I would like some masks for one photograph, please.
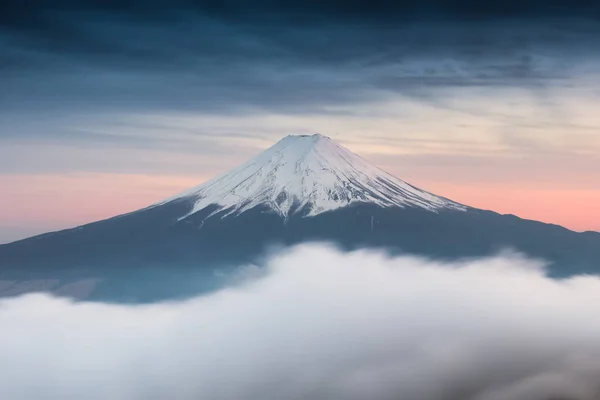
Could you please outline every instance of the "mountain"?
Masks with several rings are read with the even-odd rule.
[[[294,214],[310,217],[355,204],[364,203],[386,208],[411,206],[433,211],[444,209],[466,210],[465,206],[418,189],[370,164],[322,134],[288,136],[250,161],[217,178],[156,205],[160,206],[178,200],[185,200],[194,204],[192,210],[180,218],[182,220],[212,205],[217,205],[211,216],[223,211],[227,211],[222,217],[240,214],[259,206],[264,206],[285,219]]]
[[[549,261],[552,275],[567,276],[577,273],[598,273],[600,269],[600,234],[592,232],[577,233],[561,227],[469,207],[417,188],[377,168],[325,136],[319,135],[287,136],[248,162],[206,183],[141,210],[71,229],[42,235],[0,246],[0,294],[9,295],[32,290],[48,290],[81,298],[141,302],[191,295],[219,286],[221,277],[237,266],[257,261],[272,245],[286,245],[315,240],[332,241],[348,249],[366,247],[384,248],[393,253],[407,252],[446,259],[487,255],[509,247]]]

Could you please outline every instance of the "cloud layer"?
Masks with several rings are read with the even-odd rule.
[[[74,109],[78,112],[122,111],[137,112],[169,110],[227,114],[262,111],[292,113],[324,112],[327,106],[366,103],[396,95],[430,99],[432,89],[446,88],[511,86],[533,88],[550,85],[581,74],[580,65],[598,61],[594,48],[600,33],[592,17],[600,15],[600,9],[586,2],[556,1],[551,4],[539,1],[405,1],[345,2],[343,6],[333,1],[285,2],[232,0],[216,6],[214,2],[181,0],[148,4],[132,1],[113,2],[80,1],[41,2],[31,7],[8,1],[0,10],[1,85],[0,102],[3,110],[21,114],[32,110],[69,115]],[[10,129],[0,135],[10,135]]]
[[[579,276],[560,282],[545,277],[540,263],[512,255],[452,264],[441,264],[413,257],[390,258],[374,252],[343,253],[323,245],[304,245],[272,257],[266,270],[251,270],[222,291],[184,302],[132,307],[91,303],[74,303],[37,294],[0,302],[0,351],[2,355],[0,397],[14,399],[177,399],[246,400],[281,399],[378,400],[405,399],[542,400],[559,399],[590,400],[599,398],[600,358],[600,319],[596,318],[600,303],[600,278]]]

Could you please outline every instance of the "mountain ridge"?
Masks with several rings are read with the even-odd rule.
[[[0,297],[4,293],[17,294],[35,288],[62,294],[76,282],[88,288],[92,280],[95,286],[86,298],[124,302],[144,302],[180,298],[215,289],[222,273],[250,263],[260,263],[262,255],[273,245],[289,246],[309,241],[332,242],[347,250],[370,248],[383,249],[391,254],[407,253],[444,260],[489,256],[507,248],[547,261],[550,275],[564,277],[579,274],[600,274],[600,234],[574,232],[562,227],[469,207],[419,189],[395,177],[388,178],[394,186],[383,185],[376,178],[389,175],[344,149],[321,136],[302,136],[286,139],[233,170],[190,190],[140,210],[69,229],[40,235],[0,246]],[[290,197],[310,194],[303,199],[317,199],[317,204],[297,202],[283,203],[290,208],[284,213],[276,200],[283,189]],[[332,182],[339,198],[319,203]],[[300,157],[298,147],[288,146],[290,140],[300,141]],[[329,151],[319,152],[322,147],[335,150],[333,157]],[[278,156],[288,160],[283,167]],[[355,170],[369,167],[366,174]],[[298,159],[300,174],[295,173]],[[338,150],[344,157],[335,158]],[[305,173],[314,174],[306,180]],[[318,142],[315,153],[313,140]],[[314,188],[316,197],[309,196]],[[365,203],[362,196],[370,196]]]

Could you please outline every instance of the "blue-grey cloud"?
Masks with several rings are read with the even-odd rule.
[[[537,1],[512,2],[440,1],[408,2],[345,2],[342,6],[329,2],[248,2],[239,0],[221,3],[199,1],[98,3],[93,1],[42,3],[31,6],[6,3],[0,29],[2,110],[123,109],[184,109],[199,112],[240,113],[246,108],[301,112],[321,110],[323,104],[358,103],[391,95],[426,96],[430,88],[481,85],[517,85],[531,87],[545,85],[568,76],[573,62],[582,57],[590,57],[600,31],[591,19],[597,10],[593,7],[562,2],[551,5]]]
[[[597,63],[595,50],[600,34],[597,24],[598,8],[592,3],[580,1],[477,1],[469,0],[383,1],[294,1],[290,2],[233,0],[221,2],[183,0],[165,1],[0,1],[0,140],[7,157],[0,159],[1,173],[69,170],[157,170],[165,165],[148,166],[148,152],[141,158],[107,154],[116,163],[102,167],[97,162],[77,161],[77,149],[87,149],[83,158],[93,160],[89,152],[101,148],[184,154],[194,152],[200,155],[226,153],[238,137],[249,136],[270,142],[285,134],[320,129],[309,121],[275,131],[272,125],[255,123],[253,129],[241,129],[242,122],[227,130],[210,124],[177,130],[173,125],[162,127],[130,119],[123,123],[123,115],[162,115],[181,112],[243,120],[244,116],[276,114],[303,116],[327,115],[334,119],[361,115],[366,105],[403,97],[440,109],[458,111],[454,97],[475,86],[493,90],[511,87],[528,89],[557,116],[556,107],[549,103],[553,88],[569,86],[573,77],[593,75]],[[71,157],[46,145],[56,143],[74,148]],[[238,154],[251,155],[257,147],[242,142]],[[28,144],[37,156],[29,158],[16,150]],[[487,110],[466,111],[501,119]],[[516,122],[539,124],[538,120]]]

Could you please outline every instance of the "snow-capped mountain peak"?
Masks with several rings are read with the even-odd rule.
[[[251,160],[214,179],[160,203],[164,204],[173,200],[185,198],[195,202],[191,212],[182,219],[211,205],[218,205],[217,211],[227,210],[229,214],[238,214],[258,206],[266,206],[284,217],[296,212],[301,212],[306,216],[311,216],[357,203],[370,203],[385,207],[419,207],[435,212],[442,209],[466,210],[464,206],[414,187],[374,166],[327,137],[319,134],[309,135],[289,135]]]

